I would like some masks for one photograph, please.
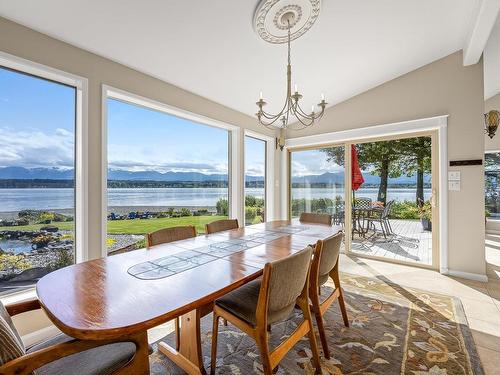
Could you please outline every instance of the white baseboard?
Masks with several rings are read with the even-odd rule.
[[[488,282],[488,278],[487,275],[483,274],[470,273],[461,271],[457,271],[448,269],[442,269],[439,271],[443,274],[451,276],[456,277],[472,280],[482,282]]]
[[[55,336],[61,332],[56,326],[52,325],[41,329],[22,336],[23,343],[27,348],[35,344],[43,341],[51,337]]]

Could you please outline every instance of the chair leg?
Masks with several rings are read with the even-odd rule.
[[[223,318],[223,322],[224,326],[228,326],[228,321],[227,320]]]
[[[211,357],[211,375],[214,375],[215,373],[217,354],[217,343],[218,333],[219,317],[214,311],[213,323],[212,336]]]
[[[269,352],[269,345],[266,330],[261,330],[264,332],[258,332],[256,337],[257,345],[259,349],[261,356],[262,363],[263,367],[263,371],[264,375],[272,375],[272,371]]]
[[[181,341],[180,332],[180,326],[179,319],[177,316],[175,319],[175,327],[176,345],[176,350],[179,351],[180,347],[180,339]]]
[[[345,326],[349,328],[349,322],[346,308],[343,293],[343,291],[340,284],[340,280],[338,270],[338,263],[337,265],[334,269],[331,275],[334,281],[335,285],[339,290],[339,298],[338,296],[339,305]]]
[[[320,359],[315,334],[309,306],[306,301],[301,307],[302,313],[303,311],[304,318],[309,324],[309,330],[308,334],[312,355],[313,363],[316,370],[315,373],[320,375],[322,372]]]
[[[315,311],[314,315],[317,323],[319,334],[322,347],[324,356],[326,359],[330,359],[330,355],[327,341],[324,323],[323,317],[319,311]]]

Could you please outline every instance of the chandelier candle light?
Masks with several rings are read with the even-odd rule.
[[[281,23],[287,24],[288,36],[287,42],[288,48],[287,83],[287,96],[284,105],[279,113],[273,114],[266,112],[263,108],[267,103],[263,98],[261,91],[260,98],[256,103],[259,109],[256,115],[259,121],[259,123],[269,128],[271,127],[275,128],[288,129],[290,120],[297,124],[299,128],[305,128],[311,126],[315,121],[320,119],[324,114],[327,103],[324,94],[321,95],[321,101],[316,105],[321,109],[316,113],[315,106],[313,105],[309,114],[301,108],[299,101],[303,98],[295,84],[295,89],[293,93],[291,87],[292,78],[291,65],[291,25],[295,20],[295,13],[291,12],[287,12],[282,15]]]

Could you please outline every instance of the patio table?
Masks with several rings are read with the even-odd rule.
[[[37,284],[37,294],[43,308],[51,320],[61,331],[75,338],[87,340],[101,340],[118,338],[127,334],[137,334],[147,343],[147,330],[178,317],[181,321],[179,351],[161,341],[158,349],[189,374],[205,374],[201,349],[200,319],[217,298],[260,276],[266,263],[287,257],[319,239],[325,239],[343,229],[339,226],[334,226],[306,223],[295,221],[274,221],[155,246],[77,264],[57,270],[43,277]],[[147,375],[150,371],[147,364],[137,375]],[[148,357],[146,351],[136,354]]]

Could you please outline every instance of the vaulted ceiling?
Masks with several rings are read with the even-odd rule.
[[[261,40],[252,29],[252,18],[258,0],[180,0],[176,1],[154,0],[43,0],[0,0],[0,15],[49,35],[146,73],[242,112],[252,115],[256,112],[255,102],[261,90],[272,104],[270,110],[276,109],[283,99],[285,84],[286,50],[284,45],[272,45]],[[304,105],[318,102],[320,94],[324,91],[330,104],[335,104],[401,75],[464,48],[478,12],[479,2],[470,0],[323,0],[319,19],[309,32],[292,44],[292,64],[294,81],[304,95]]]

